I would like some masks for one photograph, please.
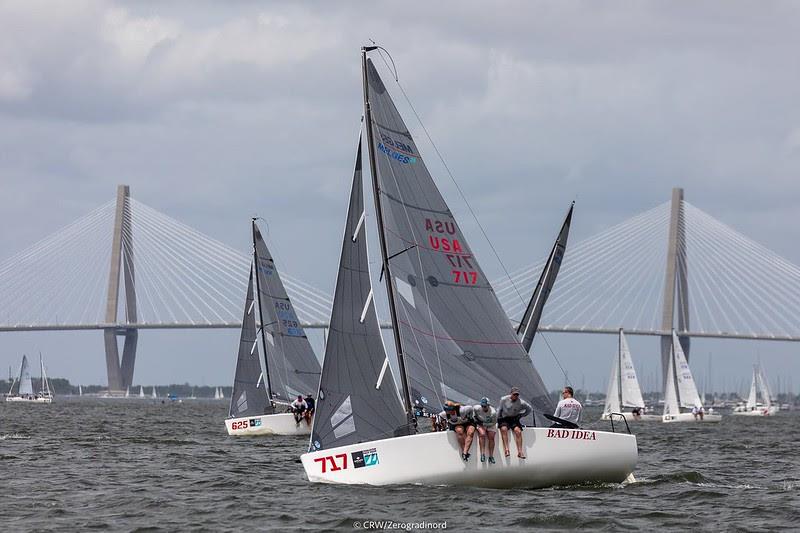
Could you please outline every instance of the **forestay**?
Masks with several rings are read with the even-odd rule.
[[[259,230],[255,227],[254,234],[258,280],[263,329],[267,346],[266,361],[274,397],[278,400],[288,402],[295,399],[297,395],[313,394],[317,390],[320,374],[320,365],[297,316],[278,273],[272,256],[267,248]]]
[[[251,266],[243,317],[235,375],[229,410],[229,416],[234,418],[270,414],[275,412],[268,397],[266,380],[264,378],[261,359],[257,343],[256,316],[257,312],[253,289],[253,270]],[[140,397],[144,396],[143,390],[140,386]]]
[[[349,205],[345,227],[335,292],[311,440],[310,451],[330,448],[407,434],[406,420],[382,341],[373,299],[367,251],[366,228],[362,181],[361,147],[359,143]]]
[[[540,376],[533,366],[452,213],[436,186],[411,135],[399,114],[372,62],[367,60],[368,102],[372,116],[372,138],[380,198],[384,215],[383,228],[396,297],[395,308],[412,396],[435,412],[446,399],[475,404],[483,395],[496,402],[515,384],[538,411],[552,412],[553,405]]]

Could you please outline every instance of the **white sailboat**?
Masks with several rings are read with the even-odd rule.
[[[156,388],[154,385],[152,388],[151,394],[151,398],[155,399],[158,397],[156,392]]]
[[[144,397],[145,399],[145,395],[142,384],[141,386],[140,384],[139,398],[143,399]]]
[[[653,414],[645,414],[645,405],[630,351],[623,331],[620,327],[618,338],[618,351],[613,363],[606,398],[605,405],[601,420],[609,420],[613,414],[624,414],[626,421],[659,421],[663,417]],[[633,409],[639,409],[638,413],[634,413]],[[632,409],[623,412],[626,407]]]
[[[308,479],[313,482],[384,485],[411,483],[533,488],[590,481],[623,482],[632,472],[638,459],[636,436],[591,430],[526,427],[523,450],[510,449],[512,458],[499,458],[496,464],[462,460],[454,432],[417,433],[412,396],[435,412],[446,399],[475,404],[483,394],[496,402],[514,383],[539,413],[553,410],[552,400],[447,206],[427,170],[411,137],[367,54],[376,47],[362,48],[366,129],[382,263],[382,279],[386,285],[402,393],[398,394],[379,330],[369,273],[361,173],[360,142],[351,192],[310,449],[300,457]],[[518,451],[528,458],[517,458]]]
[[[123,397],[128,398],[130,397],[130,392],[129,387],[126,387],[125,396]]]
[[[297,421],[287,407],[299,395],[304,396],[318,390],[320,365],[294,310],[293,305],[286,291],[272,257],[253,218],[252,224],[253,258],[245,304],[235,375],[228,416],[224,422],[229,435],[310,435],[312,424],[304,419]],[[257,317],[262,327],[257,329]],[[261,350],[259,350],[259,335],[261,339]]]
[[[78,396],[83,396],[82,386],[79,384]]]
[[[776,414],[779,410],[779,406],[772,403],[770,390],[766,379],[760,365],[757,364],[753,366],[753,376],[749,396],[745,405],[736,406],[733,411],[733,415],[746,416],[770,416]],[[761,401],[757,401],[760,395]]]
[[[53,395],[46,374],[41,353],[40,354],[40,391],[34,392],[27,355],[23,355],[19,378],[14,380],[6,398],[6,402],[44,404],[49,404],[53,402]],[[20,383],[16,394],[12,394],[15,383]]]
[[[698,393],[692,374],[677,335],[673,329],[671,355],[669,360],[666,383],[664,407],[662,421],[666,423],[679,422],[721,422],[721,415],[712,413],[710,409],[708,413],[686,412],[681,412],[681,407],[698,411],[704,408]]]

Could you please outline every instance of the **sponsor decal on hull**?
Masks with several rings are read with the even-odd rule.
[[[321,469],[321,473],[334,472],[351,468],[361,468],[379,465],[379,457],[376,449],[374,448],[350,453],[352,459],[348,462],[348,454],[344,453],[315,458],[314,461],[320,465]]]

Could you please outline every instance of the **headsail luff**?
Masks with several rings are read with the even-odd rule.
[[[274,398],[287,402],[291,401],[298,395],[312,394],[317,390],[320,376],[320,365],[297,316],[276,268],[273,258],[269,251],[257,226],[253,223],[259,295],[261,308],[262,332],[266,339],[266,368],[269,372],[271,387]]]
[[[257,311],[255,303],[253,286],[254,280],[252,264],[251,267],[242,322],[236,368],[229,410],[229,416],[234,418],[250,416],[256,416],[273,413],[274,409],[269,399],[257,342],[256,317]],[[143,396],[143,392],[140,388],[140,395]]]
[[[34,393],[30,370],[30,366],[26,355],[23,355],[20,372],[18,395],[21,396],[32,396]]]
[[[429,410],[436,410],[446,400],[476,403],[483,395],[495,402],[514,385],[520,386],[522,394],[539,411],[552,411],[553,405],[545,386],[515,334],[511,324],[450,210],[432,179],[409,132],[371,61],[366,60],[367,98],[372,112],[370,128],[380,200],[383,206],[384,220],[383,229],[391,265],[391,280],[396,294],[395,311],[413,397],[427,404]]]
[[[361,142],[359,142],[348,211],[346,221],[333,304],[311,440],[310,451],[330,448],[406,434],[414,431],[406,425],[406,420],[382,341],[375,308],[369,270],[364,202],[362,185]]]
[[[546,302],[555,283],[563,258],[566,248],[574,206],[574,201],[570,207],[534,291],[518,327],[517,332],[526,351],[530,351],[542,314]]]

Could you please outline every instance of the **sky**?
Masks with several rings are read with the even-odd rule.
[[[447,1],[431,3],[360,2],[133,2],[0,0],[0,262],[113,198],[117,184],[126,183],[137,200],[245,253],[249,245],[248,217],[264,216],[283,269],[328,293],[332,291],[362,103],[359,48],[373,39],[390,51],[405,90],[506,268],[515,271],[547,254],[569,201],[578,201],[571,239],[577,241],[668,200],[672,187],[685,187],[686,200],[794,263],[800,265],[800,178],[800,65],[795,58],[800,40],[800,7],[794,2],[510,2]],[[232,379],[237,331],[141,332],[135,382],[229,384]],[[44,352],[50,375],[69,377],[74,383],[105,383],[101,333],[0,333],[0,369],[18,367],[21,353]],[[708,355],[713,353],[714,381],[729,389],[747,386],[751,362],[760,357],[771,376],[800,387],[798,348],[793,344],[698,340],[693,344],[696,379],[704,380]],[[616,343],[615,337],[551,334],[547,337],[573,385],[603,389]],[[430,147],[417,135],[425,159],[492,280],[504,272]],[[643,376],[656,372],[658,346],[654,337],[629,340]],[[550,387],[559,387],[565,379],[547,351],[535,360]],[[414,133],[421,129],[393,85],[390,89]]]

